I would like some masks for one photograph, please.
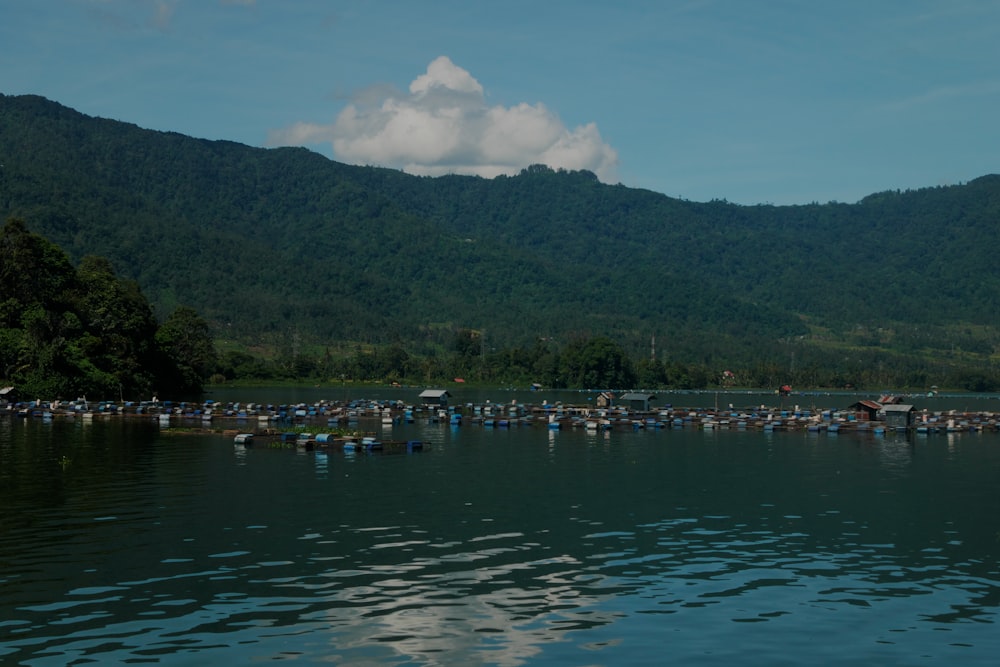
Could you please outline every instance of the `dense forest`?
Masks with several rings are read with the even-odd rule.
[[[141,129],[131,124],[87,116],[37,96],[0,96],[0,216],[16,218],[63,249],[73,262],[92,254],[107,258],[108,268],[140,287],[161,321],[183,303],[207,321],[221,356],[215,379],[241,377],[433,381],[458,375],[487,382],[585,386],[595,381],[643,386],[702,386],[726,380],[740,384],[926,388],[935,385],[983,390],[1000,388],[999,276],[992,257],[1000,229],[1000,176],[985,176],[965,184],[874,194],[856,203],[740,206],[721,201],[693,202],[600,182],[591,174],[532,166],[513,177],[414,177],[395,170],[344,165],[302,148],[262,149]],[[594,354],[601,357],[600,372],[580,370]]]
[[[44,238],[27,230],[23,222],[12,218],[0,230],[0,283],[5,287],[0,306],[0,381],[10,382],[20,396],[70,400],[89,395],[94,399],[121,398],[150,398],[158,392],[180,397],[200,394],[204,378],[216,365],[216,355],[209,327],[192,308],[179,307],[161,323],[156,322],[150,305],[135,282],[119,278],[106,258],[86,256],[75,268],[62,250]]]

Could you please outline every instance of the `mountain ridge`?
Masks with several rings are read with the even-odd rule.
[[[794,344],[801,363],[833,363],[856,348],[925,358],[938,353],[990,363],[999,343],[1000,280],[991,256],[1000,232],[1000,175],[986,175],[960,185],[874,193],[853,204],[739,205],[723,201],[691,202],[651,191],[601,183],[589,172],[556,171],[535,164],[516,175],[487,179],[471,176],[417,177],[386,168],[346,166],[303,148],[255,148],[227,141],[199,139],[88,116],[38,96],[2,96],[0,104],[0,214],[17,217],[64,248],[75,261],[88,254],[107,256],[121,275],[137,280],[160,314],[180,304],[193,306],[211,322],[217,335],[249,344],[297,337],[322,346],[331,342],[402,343],[415,351],[443,344],[454,329],[485,331],[494,346],[529,345],[533,340],[607,334],[634,355],[644,355],[654,335],[663,355],[701,363],[785,363]]]

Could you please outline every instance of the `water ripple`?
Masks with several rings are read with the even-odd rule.
[[[992,655],[1000,646],[995,629],[1000,600],[996,531],[964,518],[991,502],[989,494],[944,511],[901,483],[902,469],[880,477],[880,454],[844,440],[839,449],[797,443],[781,455],[780,438],[769,440],[757,476],[776,475],[767,482],[743,474],[749,465],[746,442],[727,450],[724,434],[682,448],[675,433],[663,442],[613,439],[569,449],[566,433],[536,452],[528,439],[515,457],[488,445],[478,449],[446,442],[423,457],[358,457],[348,464],[331,455],[321,476],[307,455],[247,450],[238,463],[213,440],[173,443],[158,466],[103,489],[97,474],[68,508],[24,509],[19,522],[0,536],[2,661],[35,665],[143,661],[168,663],[291,660],[345,664],[634,664],[651,660],[684,664],[907,664]],[[821,474],[796,484],[806,455],[843,457],[837,468],[856,472],[853,480]],[[906,463],[912,467],[934,452],[922,451]],[[975,475],[985,463],[960,473]],[[186,478],[193,464],[205,468]],[[497,480],[502,465],[512,473]]]

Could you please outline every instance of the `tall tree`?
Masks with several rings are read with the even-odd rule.
[[[132,395],[152,392],[154,379],[156,321],[149,303],[134,281],[121,280],[116,275],[109,261],[103,257],[87,256],[81,262],[77,271],[82,296],[81,301],[84,326],[90,335],[84,345],[84,351],[98,369],[114,379],[121,392]]]
[[[205,381],[215,369],[218,362],[218,358],[210,328],[206,321],[191,307],[181,306],[171,313],[155,334],[156,341],[166,358],[169,371],[163,378],[163,385],[159,389],[172,395],[186,395],[199,393],[202,389]]]
[[[10,219],[0,231],[0,281],[4,296],[0,298],[0,362],[7,381],[14,381],[31,391],[55,396],[73,394],[81,384],[73,353],[67,349],[67,336],[73,333],[78,320],[74,312],[74,296],[77,290],[76,273],[64,252],[42,236],[30,232],[22,220]]]
[[[0,231],[0,309],[0,327],[20,327],[23,313],[32,305],[39,305],[49,314],[65,309],[68,305],[69,297],[75,286],[76,274],[66,254],[60,248],[43,237],[28,230],[23,220],[11,218]]]
[[[630,360],[621,347],[606,337],[597,337],[571,342],[562,356],[563,372],[568,381],[569,386],[579,388],[629,388],[635,386],[636,376]]]

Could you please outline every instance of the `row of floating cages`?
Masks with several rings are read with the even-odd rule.
[[[365,436],[359,442],[352,439],[342,439],[338,434],[326,433],[317,434],[286,432],[278,435],[279,442],[287,444],[294,444],[298,446],[305,446],[313,443],[326,446],[337,445],[346,453],[358,451],[366,451],[371,452],[384,450],[385,444],[373,436]],[[253,443],[256,436],[252,433],[239,433],[234,438],[234,445],[238,447],[250,447]],[[423,442],[418,440],[408,440],[405,444],[406,452],[420,451],[424,449]]]

